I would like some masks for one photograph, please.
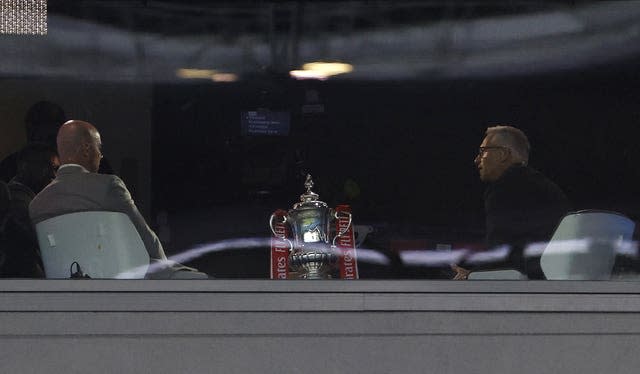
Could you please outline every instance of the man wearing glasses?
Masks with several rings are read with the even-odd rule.
[[[455,279],[466,279],[470,271],[500,268],[513,268],[526,274],[529,279],[545,279],[539,264],[539,256],[532,257],[524,255],[524,250],[529,244],[548,241],[551,237],[557,225],[569,208],[568,200],[560,188],[542,174],[528,166],[530,144],[525,134],[520,130],[511,126],[495,126],[487,129],[475,160],[481,181],[487,183],[484,200],[485,210],[486,248],[491,249],[506,245],[509,249],[507,260],[480,266],[468,263],[463,267],[453,266],[456,273]]]

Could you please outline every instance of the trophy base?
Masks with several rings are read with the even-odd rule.
[[[300,274],[300,279],[330,279],[330,272],[333,266],[337,261],[337,257],[335,253],[329,252],[307,252],[305,253],[292,254],[290,258],[290,262],[293,269],[297,270]]]

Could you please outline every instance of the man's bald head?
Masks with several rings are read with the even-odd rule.
[[[57,137],[57,144],[60,160],[62,164],[78,164],[84,167],[91,172],[97,172],[102,157],[101,148],[101,139],[98,130],[91,124],[87,122],[78,120],[71,120],[66,122],[60,127]]]

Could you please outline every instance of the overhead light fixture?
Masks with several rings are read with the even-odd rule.
[[[236,74],[230,73],[219,72],[213,69],[202,69],[183,68],[176,70],[176,74],[179,78],[190,79],[207,79],[212,80],[216,82],[233,82],[238,80],[238,76]]]
[[[324,80],[332,76],[352,72],[354,67],[351,64],[334,62],[311,62],[303,65],[303,70],[294,70],[290,71],[290,76],[296,79],[315,79]]]
[[[310,79],[325,80],[329,77],[328,76],[324,74],[318,72],[306,70],[294,70],[290,71],[290,73],[291,78],[300,79]]]
[[[303,70],[313,71],[326,74],[327,76],[331,76],[341,74],[348,73],[353,71],[353,67],[351,64],[334,62],[311,62],[303,65]]]
[[[181,78],[190,79],[211,79],[212,75],[216,74],[216,71],[211,69],[201,69],[181,68],[176,71],[176,75]]]
[[[238,76],[236,74],[230,73],[216,73],[211,76],[212,80],[216,82],[234,82],[238,80]]]

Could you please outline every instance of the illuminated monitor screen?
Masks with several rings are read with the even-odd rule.
[[[290,125],[290,112],[284,111],[256,110],[258,111],[247,111],[241,113],[241,131],[242,135],[257,136],[285,136],[289,135]]]

